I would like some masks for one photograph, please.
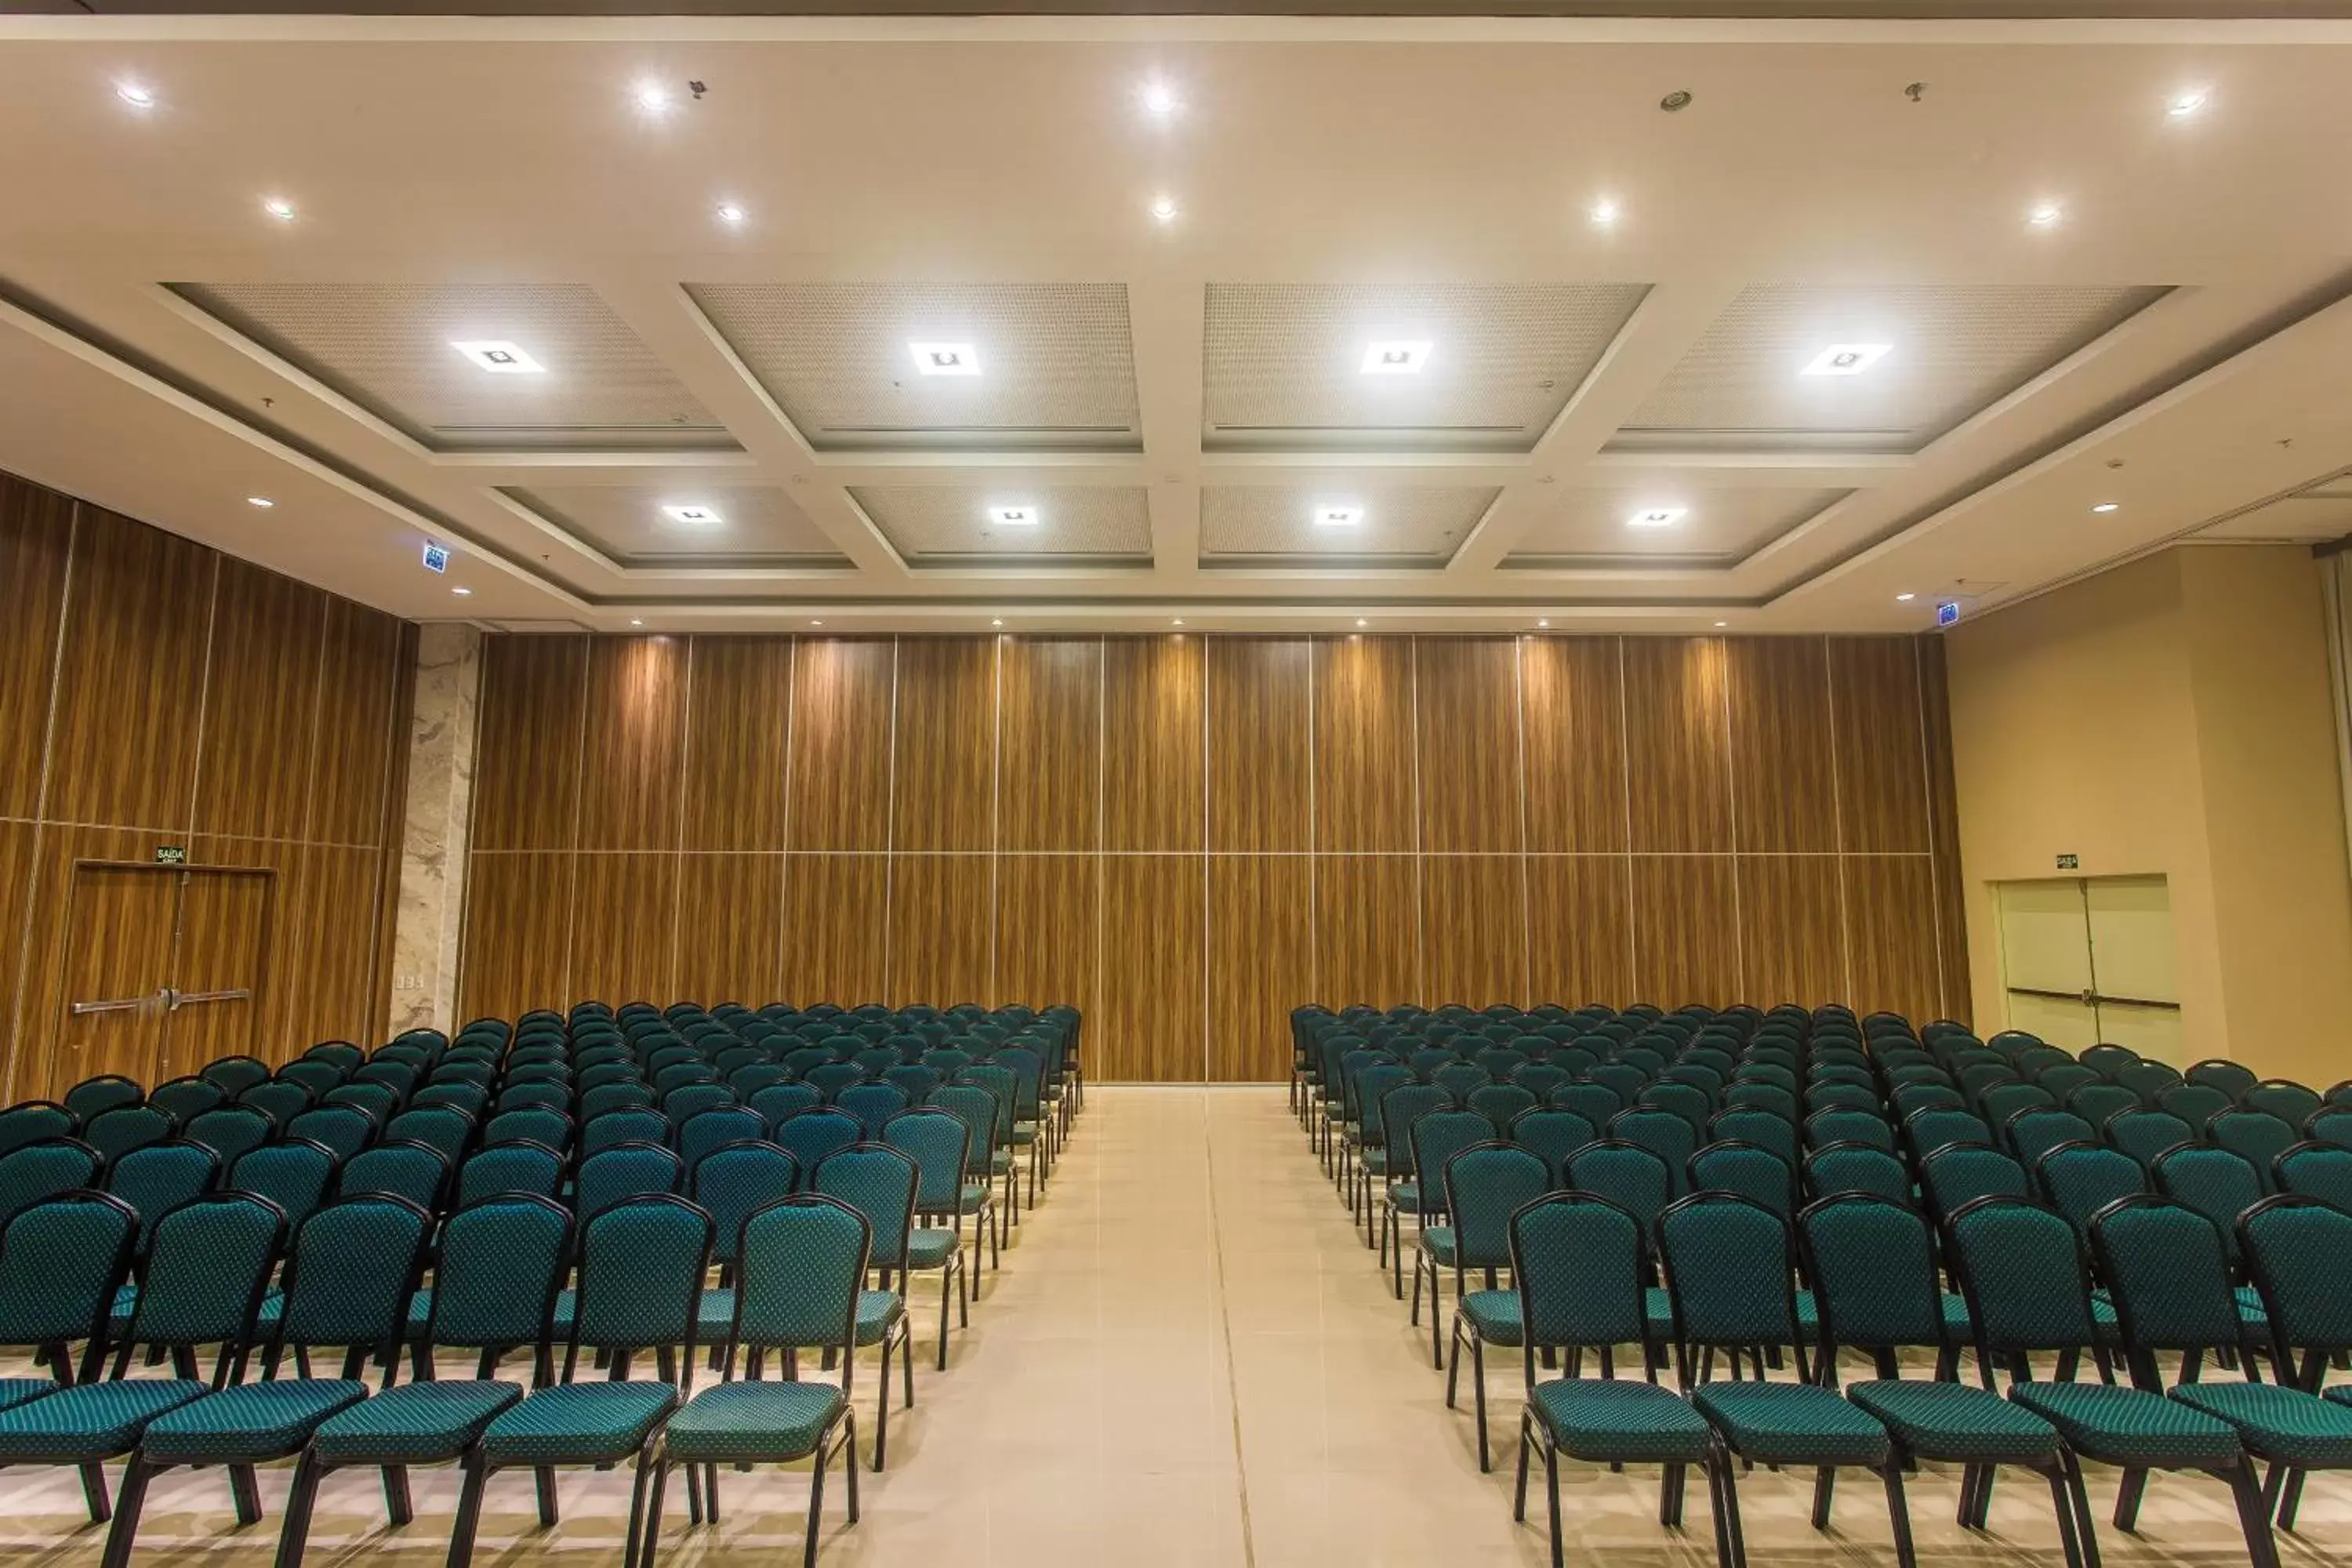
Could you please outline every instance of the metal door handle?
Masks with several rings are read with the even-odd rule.
[[[169,1010],[175,1011],[189,1005],[251,999],[252,992],[245,988],[220,989],[196,992],[179,992],[166,988],[164,994]]]
[[[76,1016],[120,1012],[136,1012],[152,1006],[155,1000],[153,996],[143,996],[71,1003],[69,1013]]]

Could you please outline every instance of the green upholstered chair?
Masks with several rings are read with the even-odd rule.
[[[1433,1083],[1413,1080],[1391,1089],[1381,1095],[1373,1110],[1381,1127],[1379,1169],[1381,1182],[1377,1243],[1380,1266],[1391,1271],[1393,1295],[1403,1299],[1401,1215],[1406,1206],[1418,1207],[1419,1192],[1413,1128],[1423,1116],[1454,1110],[1458,1103],[1451,1090]]]
[[[248,1152],[229,1165],[226,1183],[232,1189],[254,1193],[273,1202],[284,1213],[290,1235],[299,1227],[326,1198],[336,1184],[339,1161],[328,1147],[308,1140],[291,1138]]]
[[[683,1197],[663,1192],[624,1199],[589,1219],[582,1228],[577,1295],[560,1382],[538,1389],[493,1417],[462,1460],[464,1479],[450,1551],[450,1568],[467,1568],[488,1479],[504,1468],[530,1468],[535,1474],[541,1523],[551,1529],[560,1520],[554,1471],[560,1467],[607,1467],[635,1458],[637,1465],[624,1563],[635,1563],[654,1443],[663,1424],[691,1387],[694,1357],[675,1352],[692,1344],[713,1239],[709,1215]],[[646,1381],[627,1377],[632,1356],[651,1350],[665,1365],[664,1375]],[[611,1377],[577,1382],[583,1349],[611,1358]]]
[[[1672,1308],[1678,1382],[1696,1408],[1712,1425],[1728,1453],[1752,1462],[1815,1468],[1814,1528],[1827,1529],[1837,1469],[1854,1466],[1874,1471],[1883,1481],[1900,1568],[1915,1568],[1901,1464],[1885,1424],[1832,1391],[1809,1382],[1793,1289],[1793,1251],[1788,1222],[1763,1205],[1728,1193],[1699,1193],[1670,1204],[1656,1218],[1657,1252]],[[1757,1347],[1792,1347],[1800,1381],[1702,1381],[1720,1351],[1736,1375],[1740,1352]],[[1722,1468],[1722,1501],[1735,1541],[1738,1539],[1736,1482],[1727,1465]]]
[[[1511,1216],[1556,1185],[1550,1163],[1530,1151],[1507,1142],[1490,1142],[1458,1152],[1445,1162],[1443,1178],[1454,1241],[1452,1260],[1456,1301],[1447,1362],[1446,1405],[1454,1408],[1463,1347],[1470,1347],[1480,1470],[1491,1469],[1487,1428],[1484,1349],[1488,1343],[1514,1347],[1521,1337],[1521,1311],[1516,1290],[1498,1288],[1498,1272],[1510,1265]],[[1470,1275],[1479,1275],[1480,1288],[1473,1289]]]
[[[600,1149],[581,1161],[575,1173],[573,1208],[583,1219],[592,1219],[605,1207],[637,1196],[677,1192],[685,1182],[685,1164],[671,1148],[647,1141],[634,1141]]]
[[[78,1120],[61,1105],[43,1100],[23,1101],[0,1110],[0,1158],[42,1140],[70,1137],[79,1125]]]
[[[68,1089],[63,1097],[63,1106],[81,1124],[85,1125],[97,1117],[111,1110],[140,1105],[146,1098],[139,1083],[122,1075],[105,1074],[85,1079]]]
[[[1409,1132],[1416,1177],[1412,1183],[1391,1183],[1388,1199],[1400,1213],[1412,1212],[1417,1218],[1410,1321],[1418,1325],[1424,1275],[1427,1279],[1431,1313],[1430,1342],[1433,1367],[1443,1368],[1441,1270],[1452,1267],[1454,1238],[1451,1226],[1431,1222],[1445,1215],[1443,1174],[1446,1163],[1457,1152],[1492,1139],[1492,1125],[1483,1115],[1465,1110],[1430,1111],[1414,1119]]]
[[[914,1161],[896,1148],[860,1142],[827,1154],[808,1174],[809,1190],[850,1205],[869,1225],[869,1267],[879,1274],[879,1288],[862,1292],[856,1310],[856,1346],[879,1348],[880,1363],[874,1468],[881,1471],[886,1462],[891,1360],[894,1352],[899,1357],[905,1406],[914,1403],[910,1324],[902,1292],[902,1278],[911,1235],[919,1173]]]
[[[1871,1144],[1849,1142],[1833,1143],[1810,1151],[1805,1157],[1803,1170],[1805,1187],[1813,1197],[1823,1198],[1848,1192],[1863,1192],[1908,1205],[1914,1188],[1909,1169],[1895,1153]]]
[[[2352,1148],[2332,1142],[2310,1139],[2282,1152],[2273,1163],[2274,1176],[2281,1192],[2315,1197],[2348,1214],[2352,1214]]]
[[[2276,1568],[2260,1495],[2236,1432],[2228,1423],[2145,1388],[2108,1384],[2032,1381],[2030,1356],[2037,1352],[2078,1350],[2097,1339],[2080,1238],[2064,1217],[2022,1199],[1994,1195],[1977,1199],[1946,1217],[1947,1253],[1969,1299],[1981,1377],[1990,1386],[1996,1364],[2007,1364],[2012,1379],[2009,1396],[2054,1425],[2074,1455],[2124,1469],[2115,1517],[2117,1529],[2133,1529],[2147,1471],[2192,1469],[2216,1476],[2231,1487],[2256,1568]],[[2083,1510],[2084,1535],[2090,1538],[2087,1509]]]
[[[2188,1122],[2165,1111],[2146,1107],[2115,1111],[2100,1125],[2103,1142],[2127,1154],[2152,1170],[2157,1161],[2168,1151],[2194,1142],[2195,1133]]]
[[[456,1204],[460,1209],[502,1193],[521,1192],[556,1199],[561,1194],[564,1172],[563,1158],[556,1149],[528,1138],[517,1137],[484,1144],[467,1156],[458,1172]]]
[[[2294,1387],[2318,1394],[2342,1409],[2352,1410],[2352,1384],[2323,1388],[2327,1363],[2352,1352],[2352,1214],[2313,1196],[2291,1193],[2263,1200],[2238,1217],[2239,1253],[2258,1290],[2273,1362]],[[2274,1466],[2267,1489],[2276,1500],[2280,1528],[2293,1529],[2303,1484],[2302,1463],[2293,1462],[2283,1478]]]
[[[301,1453],[319,1424],[367,1398],[367,1384],[359,1379],[371,1355],[393,1368],[409,1303],[418,1283],[431,1217],[422,1209],[395,1198],[370,1195],[317,1210],[296,1230],[278,1310],[262,1354],[263,1381],[233,1384],[167,1411],[147,1425],[123,1477],[104,1560],[109,1568],[127,1565],[147,1488],[155,1475],[177,1466],[226,1466],[238,1523],[252,1524],[261,1517],[255,1466]],[[344,1348],[342,1376],[277,1378],[286,1351],[300,1352],[328,1347]]]
[[[825,1473],[836,1458],[845,1458],[848,1521],[858,1521],[858,1484],[852,1389],[863,1285],[868,1269],[870,1228],[865,1216],[848,1205],[817,1194],[774,1198],[744,1219],[735,1248],[740,1268],[719,1384],[696,1394],[671,1417],[655,1451],[651,1497],[644,1531],[643,1568],[651,1568],[658,1551],[666,1480],[672,1464],[702,1468],[709,1517],[719,1519],[718,1468],[814,1458],[804,1555],[809,1568],[815,1564]],[[839,1386],[792,1377],[801,1349],[837,1353],[844,1372]],[[781,1381],[761,1378],[761,1352],[775,1352],[787,1374]],[[747,1375],[738,1379],[739,1352]]]
[[[2113,1202],[2148,1191],[2148,1181],[2143,1166],[2120,1151],[2081,1140],[2055,1145],[2038,1157],[2032,1166],[2033,1184],[2045,1203],[2069,1220],[2088,1243],[2092,1217]]]
[[[96,1150],[110,1163],[134,1150],[172,1137],[180,1131],[178,1122],[166,1110],[142,1103],[120,1105],[98,1113],[83,1122],[79,1134],[81,1141]]]
[[[975,1226],[972,1257],[976,1268],[981,1237],[989,1239],[991,1268],[1001,1268],[1003,1215],[995,1199],[995,1180],[1010,1170],[1011,1151],[996,1146],[997,1108],[994,1097],[977,1084],[949,1082],[933,1090],[926,1107],[954,1114],[967,1128],[969,1142],[965,1177],[960,1192],[960,1214],[971,1216]]]
[[[950,1300],[957,1304],[961,1326],[969,1327],[970,1293],[960,1223],[963,1170],[968,1162],[969,1131],[962,1121],[944,1110],[918,1108],[892,1117],[882,1129],[882,1142],[914,1160],[919,1170],[914,1214],[918,1220],[946,1218],[948,1226],[917,1225],[908,1236],[905,1267],[909,1273],[937,1271],[941,1275],[937,1370],[947,1370]]]
[[[1958,1520],[1965,1528],[1985,1529],[1998,1467],[2021,1465],[2042,1476],[2051,1489],[2062,1547],[2070,1568],[2084,1563],[2081,1479],[2051,1423],[1993,1392],[1951,1380],[1950,1373],[1961,1337],[1955,1334],[1948,1298],[1942,1292],[1933,1233],[1924,1217],[1906,1205],[1863,1194],[1846,1194],[1812,1204],[1800,1216],[1799,1234],[1814,1294],[1818,1329],[1816,1368],[1824,1385],[1835,1388],[1842,1352],[1855,1350],[1874,1357],[1879,1377],[1847,1386],[1846,1396],[1885,1426],[1900,1462],[1926,1459],[1963,1466]],[[1898,1350],[1931,1346],[1938,1352],[1934,1381],[1899,1377]]]
[[[1572,1192],[1549,1194],[1520,1208],[1510,1219],[1512,1269],[1522,1315],[1520,1341],[1527,1391],[1519,1429],[1514,1519],[1523,1521],[1531,1455],[1539,1455],[1545,1466],[1551,1563],[1562,1563],[1559,1457],[1597,1465],[1657,1464],[1663,1467],[1659,1522],[1671,1528],[1682,1522],[1684,1478],[1689,1466],[1698,1465],[1707,1476],[1718,1565],[1732,1568],[1740,1560],[1722,1500],[1723,1450],[1711,1427],[1685,1400],[1657,1385],[1643,1285],[1645,1247],[1642,1225],[1633,1214],[1596,1194]],[[1635,1344],[1644,1382],[1612,1377],[1614,1349]],[[1566,1356],[1568,1377],[1538,1379],[1538,1350]],[[1599,1356],[1601,1377],[1578,1375],[1587,1352]]]
[[[123,1200],[85,1189],[72,1189],[20,1210],[0,1232],[0,1344],[30,1349],[48,1364],[52,1376],[0,1378],[0,1409],[92,1377],[103,1363],[114,1304],[128,1277],[142,1229],[141,1216]],[[78,1372],[70,1351],[76,1342],[86,1346]]]
[[[402,1197],[436,1212],[450,1188],[451,1173],[449,1161],[436,1149],[417,1142],[384,1140],[349,1158],[339,1173],[339,1192],[346,1196],[373,1192]]]
[[[744,1221],[767,1204],[799,1189],[802,1170],[792,1153],[771,1142],[747,1139],[713,1151],[698,1162],[690,1174],[691,1196],[713,1218],[713,1261],[720,1272],[718,1285],[706,1287],[699,1299],[697,1344],[708,1347],[714,1369],[734,1316],[736,1279],[740,1262],[737,1251]]]

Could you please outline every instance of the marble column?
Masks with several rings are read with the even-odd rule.
[[[458,947],[466,890],[482,636],[469,625],[440,623],[423,626],[419,635],[391,997],[385,1038],[416,1026],[454,1030]]]

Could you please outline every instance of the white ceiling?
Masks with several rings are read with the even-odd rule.
[[[1492,629],[1531,625],[1766,631],[1916,629],[1944,596],[1979,609],[2185,537],[2324,539],[2352,529],[2352,209],[2340,174],[2352,136],[2352,23],[1069,18],[785,20],[0,17],[0,466],[406,616],[624,629],[1150,627]],[[486,374],[448,343],[511,341],[547,366],[542,375]],[[1830,342],[1887,344],[1885,358],[1852,378],[1797,374]],[[969,345],[980,376],[919,375],[913,342]],[[1371,344],[1428,343],[1418,374],[1361,374]],[[446,579],[417,563],[426,539],[456,547]],[[708,506],[719,522],[677,522],[663,505]]]

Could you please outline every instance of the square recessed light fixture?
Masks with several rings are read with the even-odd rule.
[[[1425,366],[1433,347],[1433,342],[1424,340],[1375,341],[1367,346],[1360,366],[1361,374],[1418,374]]]
[[[683,526],[697,527],[716,527],[723,524],[723,517],[719,511],[709,505],[696,503],[667,504],[661,506],[662,512],[673,521]]]
[[[482,341],[452,341],[451,346],[480,368],[492,374],[542,374],[546,367],[514,342],[501,340]]]
[[[1312,521],[1316,527],[1342,528],[1358,526],[1364,521],[1367,510],[1360,505],[1319,505],[1313,510]]]
[[[982,373],[974,345],[964,342],[909,342],[908,348],[921,374],[936,376],[978,376]]]
[[[1687,513],[1687,508],[1676,506],[1661,506],[1638,509],[1628,517],[1627,525],[1633,528],[1656,529],[1671,527],[1679,522]]]
[[[1800,373],[1809,376],[1857,375],[1869,369],[1891,352],[1892,345],[1884,343],[1833,343],[1823,348]]]
[[[997,506],[987,508],[987,514],[991,522],[997,525],[1024,527],[1037,525],[1040,520],[1038,510],[1030,506]]]

